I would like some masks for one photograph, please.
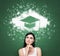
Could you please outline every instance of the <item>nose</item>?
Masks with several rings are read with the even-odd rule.
[[[28,41],[30,41],[30,38],[28,38]]]

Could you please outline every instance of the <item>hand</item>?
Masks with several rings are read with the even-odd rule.
[[[34,46],[31,45],[27,45],[27,48],[30,49]]]
[[[31,45],[27,45],[26,48],[26,55],[28,55],[29,51],[34,47]]]

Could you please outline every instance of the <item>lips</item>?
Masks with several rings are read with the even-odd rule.
[[[30,41],[26,41],[29,43],[30,43]]]
[[[26,41],[29,42],[30,44],[30,41]]]

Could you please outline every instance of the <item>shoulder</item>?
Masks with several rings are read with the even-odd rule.
[[[17,51],[19,52],[23,51],[23,48],[21,48]]]
[[[36,47],[37,51],[37,55],[40,56],[42,56],[41,48],[40,47]]]
[[[39,47],[35,47],[37,50],[37,52],[41,52],[41,48]]]
[[[23,48],[22,48],[18,50],[19,55],[23,54]]]
[[[39,47],[35,47],[38,51],[40,49],[41,51],[41,48]]]

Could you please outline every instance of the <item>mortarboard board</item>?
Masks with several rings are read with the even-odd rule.
[[[31,16],[27,17],[21,20],[21,21],[25,22],[25,26],[29,28],[34,27],[35,26],[35,22],[39,20],[40,19],[37,19]]]
[[[32,23],[36,21],[37,21],[39,20],[33,17],[29,16],[30,17],[27,17],[21,20],[22,21],[28,23]]]

